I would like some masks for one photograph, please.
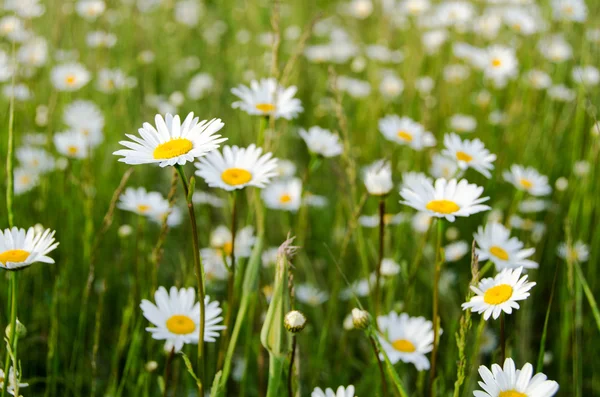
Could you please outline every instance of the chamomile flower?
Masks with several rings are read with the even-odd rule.
[[[532,88],[540,90],[549,88],[552,84],[552,80],[550,76],[545,72],[537,69],[533,69],[528,71],[525,75],[525,79]]]
[[[476,397],[551,397],[558,391],[559,387],[558,383],[554,381],[548,380],[546,375],[542,373],[538,373],[533,376],[533,367],[530,363],[526,363],[520,370],[516,369],[515,364],[512,358],[506,358],[502,368],[497,364],[492,365],[491,370],[481,364],[478,370],[482,380],[478,385],[485,391],[474,391],[473,395]]]
[[[16,157],[21,165],[22,166],[31,172],[42,174],[50,172],[55,169],[55,159],[45,150],[41,148],[24,146],[26,147],[21,147],[16,150]]]
[[[66,132],[56,133],[53,138],[54,144],[58,153],[67,157],[74,159],[84,159],[88,157],[89,149],[89,144],[84,136],[80,133],[73,131],[68,131]]]
[[[468,168],[472,168],[480,173],[489,179],[491,176],[490,170],[493,170],[494,167],[492,163],[496,160],[496,155],[489,152],[485,147],[482,141],[476,138],[472,140],[465,139],[464,141],[456,134],[453,133],[444,135],[444,142],[445,148],[441,153],[456,160],[460,169],[465,170]]]
[[[140,304],[144,317],[154,325],[145,329],[152,334],[153,339],[164,340],[173,347],[175,351],[180,351],[185,344],[197,344],[199,339],[200,313],[200,305],[196,300],[196,293],[194,288],[179,288],[173,287],[168,291],[163,287],[159,287],[154,295],[156,304],[144,299]],[[225,325],[220,325],[223,319],[220,315],[222,311],[217,301],[210,301],[209,296],[205,296],[204,307],[205,326],[204,337],[204,342],[215,342],[221,330],[225,329]]]
[[[477,122],[475,118],[471,116],[463,114],[455,114],[450,118],[449,122],[450,128],[460,133],[469,133],[474,131],[477,126]]]
[[[71,131],[78,132],[84,136],[89,143],[91,147],[95,147],[103,141],[104,116],[97,105],[93,102],[84,100],[77,100],[66,106],[64,110],[63,117],[64,122],[68,125]]]
[[[510,315],[513,309],[521,308],[517,301],[525,300],[531,294],[528,292],[536,283],[527,281],[528,275],[521,276],[523,268],[520,267],[515,269],[508,268],[503,270],[493,278],[486,278],[480,281],[477,286],[470,287],[477,294],[462,305],[463,310],[471,309],[473,311],[479,313],[483,313],[483,317],[486,321],[491,317],[497,319],[502,311]]]
[[[462,180],[458,181],[455,179],[447,180],[443,178],[439,178],[433,184],[430,180],[422,179],[415,182],[410,186],[402,188],[400,194],[404,200],[400,202],[434,217],[444,218],[453,223],[456,217],[467,217],[473,214],[490,209],[489,206],[481,204],[489,199],[489,197],[480,197],[483,192],[483,188],[473,184],[469,184],[467,180]]]
[[[396,115],[389,115],[379,120],[379,130],[387,140],[403,145],[406,145],[418,151],[422,150],[423,148],[435,146],[436,142],[435,137],[420,124],[407,117],[400,117]]]
[[[572,58],[573,56],[573,51],[572,47],[562,35],[558,34],[542,38],[538,44],[538,49],[543,57],[552,62],[562,62]]]
[[[518,72],[518,61],[515,54],[515,49],[508,47],[495,45],[489,47],[485,52],[483,67],[485,77],[496,81],[500,81],[512,78],[516,76]]]
[[[232,89],[231,92],[241,100],[232,104],[232,108],[239,108],[251,115],[256,115],[267,116],[272,114],[276,118],[284,118],[289,120],[297,117],[303,110],[300,100],[294,97],[298,89],[294,86],[286,88],[278,84],[274,78],[251,81],[250,87],[241,85]]]
[[[391,167],[389,162],[384,160],[379,160],[365,168],[363,178],[366,187],[369,194],[376,196],[385,196],[393,189],[393,183],[391,175]]]
[[[587,7],[584,0],[552,0],[552,6],[554,19],[559,20],[567,21],[584,22],[587,16]]]
[[[572,77],[574,81],[587,87],[595,86],[600,83],[600,71],[596,67],[587,65],[589,66],[580,66],[573,68],[572,73]]]
[[[578,262],[586,262],[589,258],[589,246],[581,241],[577,241],[573,246],[569,247],[566,242],[560,243],[557,250],[558,254],[562,259],[566,260],[570,260]]]
[[[129,187],[120,195],[117,207],[120,209],[144,216],[152,217],[153,216],[162,210],[165,204],[168,206],[168,202],[161,193],[152,191],[148,192],[144,187],[135,188]]]
[[[339,386],[335,391],[330,388],[323,390],[319,387],[317,387],[311,392],[311,397],[355,397],[355,389],[353,385],[345,386]]]
[[[205,277],[208,282],[217,280],[222,281],[227,279],[229,274],[226,264],[230,264],[231,258],[229,257],[225,257],[223,250],[212,248],[202,248],[200,253],[204,267]]]
[[[393,365],[399,361],[414,364],[417,370],[421,371],[429,369],[430,365],[428,358],[426,356],[433,348],[434,335],[432,322],[427,320],[423,317],[411,317],[405,313],[398,314],[392,310],[389,314],[377,317],[377,324],[384,337],[380,340],[383,348]],[[383,360],[383,356],[380,353],[380,359]]]
[[[334,157],[340,155],[343,151],[343,146],[338,135],[318,126],[313,126],[307,130],[300,128],[299,134],[306,144],[310,152],[314,154],[328,158]]]
[[[16,378],[15,375],[14,368],[10,366],[10,370],[8,371],[8,375],[6,375],[3,369],[0,369],[0,389],[3,389],[4,385],[4,382],[8,380],[7,389],[6,389],[9,394],[14,396],[15,390],[23,388],[30,386],[28,383],[18,383],[18,387],[14,379],[19,380],[19,375],[18,377],[19,371]]]
[[[27,267],[34,263],[39,262],[53,264],[55,260],[47,255],[57,247],[59,243],[55,241],[54,236],[55,232],[49,229],[41,231],[37,231],[32,227],[26,230],[14,227],[11,229],[0,230],[0,268],[7,270],[15,270]]]
[[[90,72],[82,65],[78,63],[66,63],[54,67],[51,71],[51,82],[58,91],[65,91],[70,92],[79,90],[89,82],[91,78]]]
[[[538,173],[538,171],[531,167],[524,167],[520,165],[512,165],[509,172],[508,170],[503,173],[503,178],[517,188],[517,189],[525,191],[534,196],[545,196],[551,193],[552,189],[548,182],[548,178],[545,176]]]
[[[262,190],[261,195],[267,207],[271,209],[283,210],[295,212],[300,208],[302,192],[302,181],[298,178],[292,178],[288,180],[278,181],[273,182],[269,186]]]
[[[235,256],[238,258],[245,258],[250,257],[253,246],[256,240],[254,234],[254,230],[252,226],[247,226],[238,230],[235,239]],[[230,256],[233,248],[231,231],[226,226],[220,225],[211,233],[210,240],[210,244],[213,248],[221,250],[226,257]]]
[[[390,226],[397,225],[408,220],[408,216],[404,213],[399,213],[395,214],[391,213],[386,213],[383,218],[384,226]],[[377,213],[373,215],[361,215],[359,218],[359,224],[364,227],[373,228],[378,227],[380,221],[380,217]]]
[[[300,284],[295,287],[295,295],[297,300],[303,303],[307,304],[311,306],[318,306],[326,302],[329,298],[329,294],[309,284]]]
[[[106,8],[105,2],[101,0],[79,0],[76,5],[76,10],[79,15],[83,18],[90,21],[94,20],[104,12]]]
[[[165,118],[158,114],[155,117],[156,128],[148,123],[144,123],[142,128],[138,129],[141,139],[131,134],[125,134],[131,141],[121,141],[120,144],[128,148],[119,150],[112,154],[123,157],[118,160],[131,165],[156,163],[161,167],[183,165],[218,148],[220,143],[228,139],[216,134],[224,125],[220,119],[205,120],[198,122],[193,113],[189,113],[182,124],[179,115],[174,116],[167,114]]]
[[[213,194],[201,191],[197,191],[193,194],[192,199],[195,204],[202,204],[200,205],[206,204],[211,206],[215,208],[221,208],[225,206],[225,200]]]
[[[26,168],[19,167],[14,170],[14,195],[20,195],[27,192],[31,190],[37,186],[39,182],[39,174],[35,170],[31,170]]]
[[[400,270],[401,270],[400,266],[394,259],[390,258],[384,258],[382,259],[380,272],[381,270],[381,275],[385,277],[392,277],[398,274],[399,274]]]
[[[429,171],[431,175],[435,178],[441,178],[450,179],[456,176],[460,170],[459,169],[457,161],[453,159],[443,155],[436,153],[432,157],[432,164]]]
[[[510,237],[510,230],[499,223],[492,222],[483,227],[480,226],[474,236],[476,242],[478,247],[476,251],[480,261],[491,260],[495,265],[498,271],[508,268],[513,268],[522,267],[528,269],[539,267],[537,263],[527,258],[535,253],[535,249],[531,248],[523,249],[524,244],[516,237]]]
[[[443,248],[444,250],[444,257],[447,262],[454,262],[458,261],[464,257],[469,251],[471,247],[467,242],[463,241],[457,241],[447,245]]]
[[[202,177],[210,187],[215,187],[230,191],[243,188],[247,186],[251,186],[263,188],[270,182],[270,178],[277,176],[277,159],[272,158],[272,154],[268,153],[262,154],[262,150],[253,144],[246,148],[241,148],[237,146],[225,146],[222,153],[215,150],[199,160],[195,165],[197,168],[196,175]]]

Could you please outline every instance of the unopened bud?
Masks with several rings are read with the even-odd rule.
[[[27,335],[27,330],[25,326],[17,319],[16,322],[16,335],[19,339]],[[12,324],[10,324],[6,327],[5,331],[5,335],[9,338],[11,337]]]
[[[155,361],[150,361],[145,364],[145,369],[147,372],[151,372],[155,371],[158,367],[158,363]]]
[[[370,324],[371,319],[369,314],[367,311],[356,308],[355,307],[352,311],[352,321],[355,328],[363,330],[367,328]]]
[[[287,331],[293,333],[297,333],[303,330],[306,324],[306,318],[300,311],[294,310],[289,312],[288,312],[284,318],[284,325]]]

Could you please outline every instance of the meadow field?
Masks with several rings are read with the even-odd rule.
[[[3,0],[0,15],[0,185],[0,329],[0,396],[91,397],[212,396],[413,397],[501,397],[600,396],[600,275],[598,270],[600,238],[600,121],[600,1],[586,0]]]

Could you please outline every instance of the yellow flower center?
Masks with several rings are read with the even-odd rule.
[[[507,251],[502,248],[498,246],[492,246],[490,249],[490,253],[498,258],[502,260],[508,260],[509,258]]]
[[[573,14],[574,10],[572,6],[568,6],[564,7],[564,9],[565,13],[569,15]]]
[[[140,213],[145,213],[150,210],[151,207],[148,205],[144,204],[140,204],[136,206],[138,207],[137,208]]]
[[[398,339],[393,342],[392,345],[396,350],[406,353],[411,353],[416,351],[416,348],[412,342],[406,339]]]
[[[456,154],[456,156],[457,160],[461,161],[468,162],[472,161],[473,157],[466,153],[462,151],[458,151]]]
[[[519,23],[515,23],[514,25],[513,23],[513,29],[517,31],[518,33],[521,29],[521,25]]]
[[[524,178],[521,178],[519,181],[520,184],[523,188],[528,189],[532,188],[533,187],[533,183],[529,180]]]
[[[527,394],[519,392],[515,390],[510,390],[506,391],[501,391],[498,396],[499,397],[528,397]]]
[[[443,200],[433,200],[426,204],[426,208],[431,211],[444,214],[451,214],[459,210],[460,208],[455,202],[448,200],[441,199]]]
[[[248,171],[244,169],[240,168],[229,168],[222,172],[221,177],[223,181],[227,184],[232,186],[241,185],[249,182],[252,178],[252,174]]]
[[[23,176],[20,179],[21,184],[25,185],[29,184],[30,180],[29,176],[25,176],[27,175]]]
[[[75,84],[76,80],[76,77],[74,75],[70,74],[69,76],[68,74],[65,80],[68,85],[72,85]]]
[[[268,103],[260,103],[255,106],[257,110],[258,110],[264,113],[268,113],[271,112],[276,109],[276,106],[272,104]]]
[[[78,148],[75,146],[68,146],[67,150],[70,155],[76,155],[78,152]]]
[[[484,297],[484,302],[491,305],[498,305],[503,303],[509,300],[513,293],[513,289],[510,285],[506,284],[500,284],[489,289],[485,292]]]
[[[405,141],[410,142],[413,140],[412,134],[402,130],[401,130],[397,132],[398,139],[399,138]]]
[[[233,250],[233,246],[232,242],[226,242],[222,247],[223,252],[228,256],[231,255],[231,254]]]
[[[167,320],[166,325],[168,330],[172,333],[181,335],[185,334],[189,334],[193,332],[196,327],[194,321],[189,317],[185,315],[173,315]]]
[[[394,215],[395,214],[384,214],[383,221],[385,225],[387,225],[391,223],[393,219]]]
[[[0,253],[0,263],[5,264],[8,262],[17,263],[21,263],[25,261],[29,257],[30,253],[26,251],[19,249],[15,249],[6,251]]]
[[[185,138],[176,138],[158,145],[154,150],[153,155],[154,159],[168,159],[180,156],[187,153],[193,149],[193,145],[191,141]]]
[[[292,197],[289,194],[285,193],[281,195],[279,199],[280,203],[284,204],[292,201]]]
[[[502,61],[500,59],[496,58],[495,57],[492,61],[492,66],[494,67],[498,67],[502,65]]]

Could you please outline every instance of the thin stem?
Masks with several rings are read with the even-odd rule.
[[[380,358],[379,355],[379,350],[375,341],[371,335],[369,339],[373,348],[373,349],[379,369],[382,383],[382,396],[386,396],[388,395],[387,390],[387,386],[384,367],[383,368],[383,363]]]
[[[434,383],[435,377],[439,339],[439,318],[438,314],[439,310],[439,280],[443,263],[441,243],[443,236],[443,221],[440,217],[437,221],[438,230],[437,231],[436,256],[433,291],[433,319],[432,317],[434,335],[433,346],[431,357],[431,366],[429,384],[430,396],[435,396],[435,387]]]
[[[204,397],[203,388],[204,362],[203,358],[204,342],[205,320],[205,307],[204,272],[200,255],[200,251],[198,238],[196,218],[192,199],[192,195],[190,191],[190,182],[186,177],[184,169],[180,164],[175,166],[181,178],[187,203],[192,232],[192,240],[194,260],[194,267],[197,279],[198,289],[198,299],[200,303],[200,316],[197,364],[198,366],[198,379],[200,380],[199,389],[199,396]]]
[[[501,358],[500,363],[504,363],[506,356],[506,344],[505,323],[505,316],[504,312],[502,312],[500,318],[500,328],[501,350]]]
[[[173,347],[168,355],[166,361],[165,367],[164,382],[164,386],[163,397],[167,397],[168,395],[168,391],[170,379],[171,368],[174,356],[175,356],[175,351]]]
[[[296,334],[292,335],[292,351],[291,351],[289,367],[288,374],[288,395],[289,397],[293,397],[293,370],[296,350],[297,344],[297,339]]]
[[[380,302],[380,290],[381,270],[384,254],[385,225],[385,199],[382,197],[379,202],[379,230],[378,263],[376,267],[376,277],[374,289],[375,314],[379,316],[381,307]]]

